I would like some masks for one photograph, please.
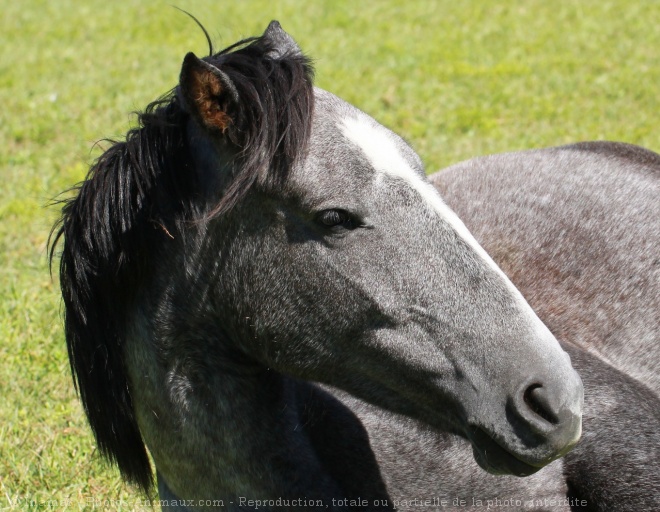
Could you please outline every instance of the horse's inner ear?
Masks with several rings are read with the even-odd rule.
[[[234,106],[238,103],[238,94],[234,85],[226,74],[216,67],[200,59],[191,52],[185,56],[182,67],[180,79],[180,93],[187,109],[203,126],[212,130],[218,130],[224,133],[232,122],[231,114]]]

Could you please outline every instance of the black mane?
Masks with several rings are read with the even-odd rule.
[[[305,150],[310,133],[313,108],[313,69],[309,59],[301,53],[277,47],[277,42],[263,36],[240,41],[215,55],[204,59],[227,74],[236,88],[240,99],[239,108],[229,112],[234,121],[227,134],[228,138],[238,151],[234,165],[234,180],[213,213],[220,213],[233,207],[254,183],[267,187],[283,186],[290,170]]]
[[[118,466],[124,478],[148,492],[153,482],[151,467],[135,417],[123,354],[127,309],[159,245],[167,242],[174,222],[190,216],[195,209],[195,177],[186,137],[186,127],[191,118],[175,89],[167,97],[150,104],[138,117],[138,126],[127,133],[126,140],[113,143],[92,166],[85,180],[75,188],[75,196],[65,201],[61,218],[51,233],[49,256],[52,265],[57,244],[61,240],[60,280],[64,304],[65,335],[73,378],[101,453]],[[235,84],[239,100],[230,113],[233,123],[224,135],[234,151],[232,179],[213,210],[203,213],[206,220],[228,211],[254,186],[282,186],[295,162],[304,152],[310,132],[313,104],[312,71],[309,61],[301,53],[279,48],[268,32],[261,37],[242,41],[204,60],[221,69]]]

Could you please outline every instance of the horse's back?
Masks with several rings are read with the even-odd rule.
[[[660,393],[660,360],[648,355],[660,347],[660,204],[660,155],[629,144],[605,142],[589,142],[560,147],[481,157],[457,164],[433,175],[430,179],[478,240],[510,277],[542,319],[560,340],[571,342],[592,352]]]

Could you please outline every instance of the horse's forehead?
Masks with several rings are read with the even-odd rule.
[[[316,104],[310,148],[310,153],[315,170],[331,174],[335,179],[343,177],[351,180],[370,179],[386,170],[385,162],[389,161],[393,164],[387,168],[396,167],[404,172],[410,171],[424,177],[423,164],[413,149],[400,137],[354,106],[326,91],[315,88]]]
[[[366,115],[353,116],[349,115],[338,121],[337,126],[344,139],[369,162],[370,166],[376,173],[388,175],[407,182],[423,178],[424,174],[422,163],[417,155],[401,138]]]
[[[344,137],[360,151],[368,161],[370,166],[377,175],[384,175],[415,191],[422,205],[438,214],[444,221],[448,222],[457,233],[482,253],[483,252],[464,225],[442,199],[437,191],[424,176],[423,168],[418,163],[418,158],[408,147],[409,152],[414,154],[415,158],[406,153],[406,149],[393,133],[366,116],[359,117],[346,117],[342,119],[339,125],[340,130]]]
[[[316,89],[317,106],[313,142],[315,146],[311,153],[315,155],[313,167],[325,174],[329,174],[336,180],[342,176],[352,182],[383,183],[382,177],[389,177],[401,185],[410,187],[418,193],[423,203],[445,216],[447,208],[440,198],[436,190],[426,180],[423,165],[419,157],[403,139],[358,109],[324,90]]]

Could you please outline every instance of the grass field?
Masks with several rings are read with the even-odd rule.
[[[660,2],[654,1],[445,1],[312,1],[247,1],[243,2],[179,0],[176,5],[193,13],[206,25],[219,48],[245,36],[261,33],[270,19],[277,18],[316,62],[317,84],[350,101],[409,139],[431,171],[474,155],[593,139],[617,139],[660,150]],[[182,58],[189,49],[203,56],[207,49],[204,36],[191,20],[162,1],[0,1],[0,309],[0,510],[133,509],[139,496],[99,459],[71,382],[61,326],[58,284],[48,274],[45,248],[50,227],[57,215],[56,209],[44,207],[54,195],[83,178],[90,161],[99,153],[91,148],[98,138],[122,136],[134,119],[128,114],[175,86]]]

